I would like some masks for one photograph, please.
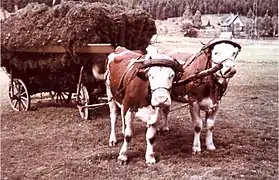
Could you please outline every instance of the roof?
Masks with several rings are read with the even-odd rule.
[[[230,14],[230,15],[221,19],[221,26],[231,26],[232,23],[238,18],[239,18],[239,15]],[[240,26],[245,26],[242,24],[244,23],[240,24]],[[240,21],[242,20],[240,19],[239,19]]]

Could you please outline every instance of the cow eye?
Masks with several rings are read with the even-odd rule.
[[[219,52],[215,52],[214,55],[217,55],[218,53]]]
[[[169,79],[172,79],[174,76],[174,74],[171,74],[169,77]]]
[[[148,74],[148,77],[153,80],[154,78],[155,77],[150,74]]]

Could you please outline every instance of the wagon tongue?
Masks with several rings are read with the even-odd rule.
[[[193,74],[184,79],[182,79],[178,81],[173,83],[175,85],[184,85],[191,82],[191,81],[202,78],[205,76],[211,75],[218,71],[218,70],[222,69],[223,65],[224,64],[219,64],[209,69],[204,70],[199,72],[195,74]]]

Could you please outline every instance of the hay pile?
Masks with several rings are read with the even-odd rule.
[[[113,6],[101,3],[96,3],[76,2],[70,1],[52,7],[42,4],[33,3],[20,10],[1,23],[2,30],[1,35],[1,46],[2,50],[1,57],[1,66],[7,67],[8,72],[11,65],[18,75],[25,76],[27,72],[38,76],[42,76],[47,73],[52,74],[63,71],[77,71],[81,65],[93,63],[89,61],[86,62],[85,59],[95,59],[96,55],[86,55],[86,58],[78,54],[74,54],[72,50],[74,47],[83,46],[89,43],[110,43],[115,47],[119,45],[127,47],[129,49],[139,49],[144,51],[148,45],[151,38],[156,32],[156,28],[154,20],[144,11],[139,9],[135,10],[129,10],[121,6]],[[62,55],[60,54],[43,55],[34,53],[23,53],[15,52],[16,49],[42,46],[43,45],[60,45],[67,49],[70,53]]]
[[[9,12],[14,12],[15,10],[15,6],[16,4],[18,9],[24,8],[27,4],[36,2],[41,4],[45,4],[49,6],[51,6],[53,0],[1,0],[1,8],[2,8]]]
[[[40,46],[45,44],[52,45],[62,45],[68,48],[85,45],[88,43],[110,43],[114,46],[120,45],[125,46],[130,49],[145,49],[148,44],[150,39],[156,32],[155,23],[145,11],[139,9],[133,10],[128,10],[121,6],[113,6],[102,3],[96,3],[76,2],[70,1],[52,7],[42,4],[33,3],[29,4],[24,8],[20,10],[5,21],[1,23],[2,27],[1,42],[3,47],[10,49],[23,47],[23,48]]]

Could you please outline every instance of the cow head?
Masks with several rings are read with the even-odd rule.
[[[177,74],[181,71],[182,71],[182,68],[179,63],[168,56],[163,54],[156,54],[149,58],[147,58],[138,72],[137,75],[142,79],[149,82],[151,93],[151,105],[154,107],[159,107],[170,106],[171,104],[170,90],[171,90],[174,79],[177,78]]]
[[[228,39],[215,39],[204,45],[203,50],[207,49],[211,50],[212,67],[213,67],[217,64],[223,64],[223,68],[216,73],[215,74],[217,77],[225,79],[225,78],[229,78],[233,77],[236,72],[235,63],[236,58],[238,54],[241,49],[241,47],[239,44]]]
[[[238,54],[240,49],[232,44],[230,43],[221,43],[215,45],[212,50],[212,56],[211,54],[212,60],[212,66],[214,66],[221,63],[223,64],[223,68],[216,72],[215,74],[219,77],[225,78],[229,78],[233,77],[236,72],[235,64],[236,58]]]

